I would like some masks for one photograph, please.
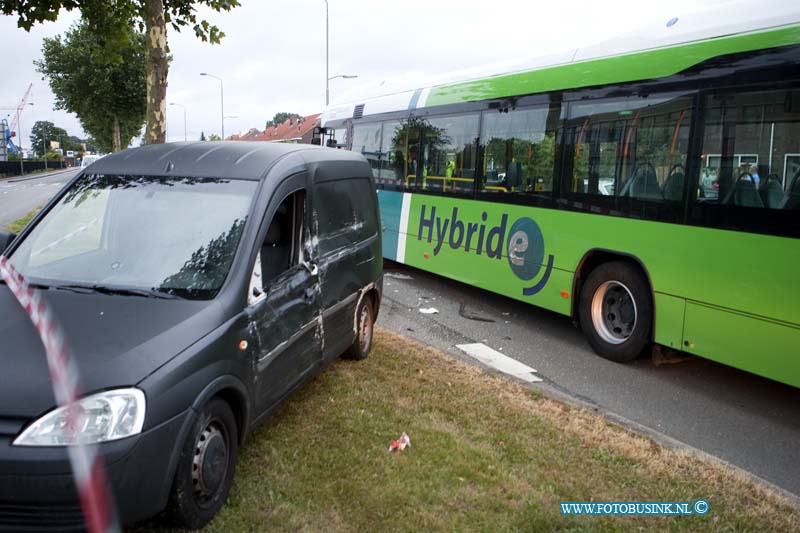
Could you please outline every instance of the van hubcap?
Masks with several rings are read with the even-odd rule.
[[[363,305],[360,316],[359,347],[362,352],[366,352],[370,345],[372,333],[371,324],[371,318],[368,305]]]
[[[625,285],[617,281],[608,281],[599,286],[593,297],[591,305],[591,313],[594,329],[603,340],[611,344],[621,344],[627,340],[635,329],[637,318],[636,304],[630,291]]]
[[[216,423],[212,421],[201,433],[195,447],[195,453],[193,458],[192,473],[193,488],[195,496],[200,504],[206,502],[215,495],[223,483],[227,472],[228,452],[226,438]]]

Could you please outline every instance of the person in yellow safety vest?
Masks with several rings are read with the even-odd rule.
[[[450,180],[453,176],[455,172],[455,160],[449,159],[446,166],[445,173],[445,179],[442,185],[443,190],[446,190],[449,184]]]
[[[449,160],[446,167],[445,173],[445,177],[450,178],[452,178],[455,171],[455,161],[451,160]]]

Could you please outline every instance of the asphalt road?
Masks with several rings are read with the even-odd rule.
[[[655,433],[687,444],[742,468],[800,497],[800,390],[699,358],[687,358],[681,362],[656,366],[650,357],[623,366],[597,357],[569,318],[398,264],[387,262],[383,301],[378,324],[436,347],[457,357],[469,359],[454,345],[481,342],[536,369],[542,381],[531,386],[570,396],[610,414],[633,422]],[[419,308],[438,309],[438,314],[421,314]],[[474,320],[476,316],[492,322]]]
[[[44,174],[38,174],[26,177],[20,177],[0,180],[0,228],[20,218],[32,210],[45,204],[70,179],[78,172],[79,168],[75,168]]]

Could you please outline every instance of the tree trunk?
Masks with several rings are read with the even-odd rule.
[[[120,126],[118,116],[115,114],[113,118],[112,141],[112,151],[117,152],[122,149],[121,145],[120,132]]]
[[[144,0],[144,15],[146,34],[146,42],[147,56],[146,60],[147,78],[147,98],[145,144],[151,144],[165,143],[166,134],[166,96],[169,61],[167,53],[167,32],[164,16],[163,0]]]

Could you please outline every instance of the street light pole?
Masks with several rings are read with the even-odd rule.
[[[341,75],[330,76],[329,71],[329,4],[328,0],[324,0],[326,8],[326,27],[325,38],[326,72],[325,105],[328,106],[330,101],[330,81],[337,78],[350,79],[357,78],[357,75]]]
[[[328,0],[324,0],[326,8],[326,70],[326,101],[325,99],[326,108],[329,104],[329,83],[330,79],[329,74],[329,7]]]
[[[187,142],[188,138],[187,137],[187,122],[186,107],[182,104],[172,102],[174,103],[170,103],[171,106],[178,106],[182,108],[183,109],[184,123],[184,142]]]
[[[328,78],[328,82],[331,80],[339,78],[346,79],[354,79],[358,77],[357,75],[352,75],[340,74],[338,75],[332,76]],[[329,93],[326,93],[326,107],[328,103],[327,100],[327,94]],[[327,92],[327,87],[326,90]]]
[[[43,138],[42,139],[43,152],[43,156],[45,167],[45,171],[47,168],[47,160],[46,139],[46,126],[43,126],[42,131]]]
[[[199,74],[202,76],[206,76],[211,77],[217,79],[220,83],[220,88],[221,110],[221,126],[222,140],[226,139],[225,138],[224,127],[224,93],[223,80],[219,77],[209,73],[203,73]]]
[[[20,170],[20,175],[24,175],[24,168],[23,157],[24,153],[22,147],[22,126],[20,116],[20,110],[21,109],[17,108],[16,115],[17,121],[16,119],[18,129],[20,133],[18,137],[19,146],[18,148],[19,152]]]

